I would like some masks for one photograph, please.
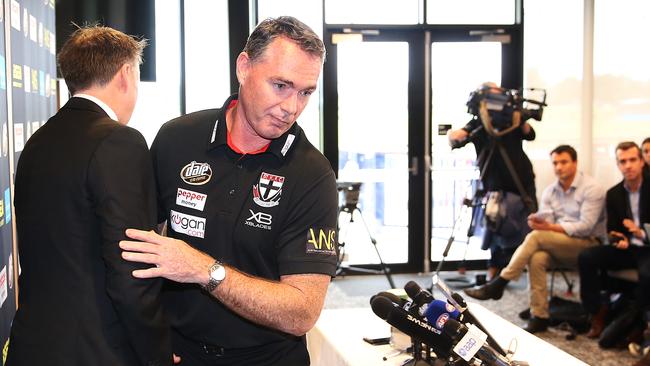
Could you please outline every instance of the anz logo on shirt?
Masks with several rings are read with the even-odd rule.
[[[336,255],[336,230],[332,229],[318,229],[310,228],[308,231],[306,247],[306,253],[321,254],[332,255]]]

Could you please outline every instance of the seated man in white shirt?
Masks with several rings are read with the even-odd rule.
[[[531,316],[525,329],[532,333],[546,330],[549,322],[547,278],[546,273],[551,266],[576,267],[578,255],[583,249],[597,245],[605,236],[605,218],[603,210],[605,191],[594,179],[587,175],[577,171],[577,152],[569,145],[559,145],[550,154],[555,174],[558,180],[544,190],[539,211],[529,216],[528,223],[532,230],[515,252],[509,263],[497,277],[485,285],[465,290],[466,294],[477,299],[500,299],[508,282],[519,277],[528,266],[530,289],[530,310]]]

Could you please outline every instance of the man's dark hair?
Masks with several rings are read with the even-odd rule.
[[[567,153],[569,154],[572,160],[573,161],[577,161],[577,153],[575,149],[572,146],[568,145],[560,145],[551,151],[550,155],[556,154]]]
[[[643,145],[647,143],[650,143],[650,137],[648,137],[644,139],[641,145]]]
[[[615,151],[622,150],[620,151],[625,151],[634,148],[636,149],[638,153],[638,158],[643,159],[641,150],[640,148],[635,142],[631,141],[625,141],[620,143],[616,147]]]
[[[282,16],[277,18],[268,18],[261,22],[253,31],[249,37],[243,51],[247,53],[249,58],[253,62],[259,60],[270,43],[275,39],[279,37],[285,37],[293,41],[304,51],[309,54],[319,58],[324,62],[325,54],[325,48],[322,41],[311,28],[293,17],[287,16]]]
[[[125,63],[142,63],[142,52],[147,43],[145,39],[139,40],[109,27],[94,25],[79,28],[72,33],[59,52],[57,59],[59,68],[69,90],[73,95],[80,90],[86,89],[95,85],[105,86]]]

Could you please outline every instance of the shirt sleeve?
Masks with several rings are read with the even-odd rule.
[[[587,237],[591,235],[602,214],[605,201],[605,193],[603,189],[595,183],[590,183],[584,190],[582,200],[580,207],[580,216],[578,221],[574,222],[564,222],[560,224],[568,235],[574,237]]]
[[[338,199],[334,174],[330,169],[303,189],[299,195],[293,200],[293,206],[287,218],[286,225],[278,240],[278,264],[280,275],[311,273],[327,274],[331,276],[335,275],[338,252],[337,244],[338,240],[336,224],[338,211]]]
[[[150,231],[155,225],[156,210],[155,191],[152,164],[147,146],[141,134],[133,129],[126,127],[116,129],[100,143],[90,163],[88,181],[100,225],[101,239],[101,252],[105,264],[106,282],[106,292],[112,301],[134,351],[143,365],[171,365],[171,347],[170,328],[163,314],[160,302],[161,279],[137,279],[132,276],[132,270],[148,267],[148,265],[125,261],[121,256],[121,250],[118,245],[119,241],[127,239],[124,231],[131,227]]]

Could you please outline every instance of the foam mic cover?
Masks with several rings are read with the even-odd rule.
[[[425,290],[420,287],[417,283],[413,281],[409,281],[404,287],[404,289],[408,295],[413,301],[417,306],[421,306],[430,302],[434,299],[432,294]]]
[[[447,357],[451,353],[452,345],[451,339],[435,328],[424,320],[408,312],[386,297],[380,296],[375,296],[371,301],[371,308],[376,315],[402,332],[416,340],[433,348],[436,354],[442,357]]]
[[[401,307],[405,307],[404,306],[407,302],[406,300],[390,292],[384,291],[382,291],[371,297],[370,300],[371,304],[375,297],[380,296],[384,297],[390,300],[394,303]]]
[[[452,305],[444,301],[438,300],[433,300],[428,306],[424,314],[428,322],[436,327],[437,329],[442,330],[444,326],[448,319],[452,319],[457,320],[460,316],[460,312]]]

